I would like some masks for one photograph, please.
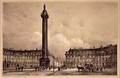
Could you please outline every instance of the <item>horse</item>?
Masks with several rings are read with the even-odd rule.
[[[84,67],[81,67],[77,66],[78,71],[83,70],[84,70]]]
[[[20,67],[16,67],[16,71],[23,71],[24,66],[23,68],[23,66],[18,66]]]

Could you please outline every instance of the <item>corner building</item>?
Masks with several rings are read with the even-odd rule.
[[[26,68],[32,68],[34,66],[39,66],[39,59],[42,55],[41,52],[42,54],[42,50],[36,50],[38,49],[34,50],[19,50],[5,49],[4,47],[3,52],[3,66],[4,70],[6,68],[15,68],[19,63],[20,66],[24,66]]]
[[[70,49],[65,53],[66,59],[66,66],[69,68],[73,68],[77,66],[77,65],[81,66],[85,66],[85,64],[91,64],[95,67],[97,68],[101,68],[101,67],[105,69],[108,68],[117,68],[117,45],[108,45],[110,46],[103,47],[101,46],[100,48],[86,49],[81,49],[83,48],[77,49]]]

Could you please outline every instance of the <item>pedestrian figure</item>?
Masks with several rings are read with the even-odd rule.
[[[51,70],[51,67],[49,67],[49,70]]]
[[[60,71],[60,67],[58,67],[58,71]]]
[[[98,71],[99,71],[98,67],[97,70]]]
[[[102,66],[100,69],[101,73],[102,71]]]
[[[19,70],[18,67],[19,69],[19,64],[17,64],[16,69],[16,71],[20,71]]]

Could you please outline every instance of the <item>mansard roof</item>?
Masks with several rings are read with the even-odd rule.
[[[7,51],[14,52],[41,52],[43,50],[34,49],[36,50],[28,50],[24,49],[26,50],[20,50],[22,49],[18,50],[11,49],[5,48],[3,48],[3,51]]]
[[[102,47],[96,48],[89,48],[85,49],[81,48],[77,49],[75,48],[71,49],[71,48],[65,53],[68,54],[70,53],[68,52],[73,52],[86,51],[98,51],[111,48],[112,50],[112,48],[117,49],[117,45],[110,45],[112,44],[108,45],[104,47],[100,46]]]

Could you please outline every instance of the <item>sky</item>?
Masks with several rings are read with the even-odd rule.
[[[17,3],[13,2],[9,3],[4,3],[3,6],[3,47],[6,48],[11,48],[19,50],[20,49],[41,49],[42,45],[42,19],[40,15],[41,15],[43,9],[43,5],[46,4],[46,8],[49,15],[48,24],[48,41],[49,51],[56,56],[64,58],[65,54],[66,50],[67,51],[71,48],[78,48],[82,47],[85,48],[89,48],[94,46],[96,47],[100,47],[101,45],[105,46],[111,44],[117,44],[118,38],[118,3],[116,2],[57,2],[53,1],[55,2],[31,2],[33,3],[26,2],[28,3],[22,2]]]

